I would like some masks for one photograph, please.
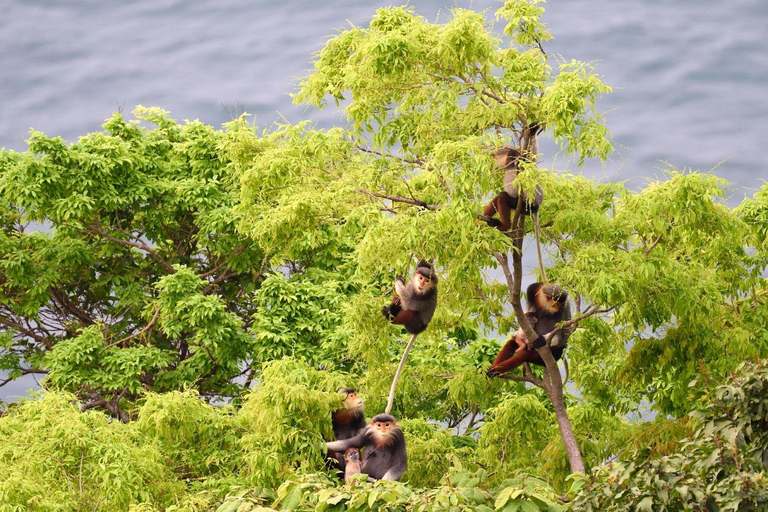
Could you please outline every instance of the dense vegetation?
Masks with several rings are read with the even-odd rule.
[[[727,182],[710,173],[670,171],[666,179],[637,190],[527,163],[517,182],[524,191],[541,184],[546,196],[540,213],[547,277],[570,291],[579,323],[566,352],[570,382],[563,400],[585,473],[573,473],[551,394],[519,381],[487,378],[484,371],[518,322],[512,310],[522,283],[509,270],[522,253],[533,253],[531,235],[516,240],[478,221],[477,213],[501,187],[502,174],[489,156],[495,147],[528,143],[531,123],[540,123],[576,163],[608,156],[613,148],[595,100],[610,90],[587,63],[557,61],[544,52],[548,34],[538,1],[508,0],[496,14],[505,35],[495,35],[483,14],[455,8],[445,24],[428,23],[407,6],[377,10],[368,28],[353,27],[330,39],[294,98],[322,108],[329,99],[343,106],[349,125],[324,131],[306,122],[262,131],[239,117],[218,130],[195,121],[179,124],[158,108],[136,108],[131,119],[116,113],[102,129],[70,144],[34,131],[27,152],[0,152],[0,367],[12,377],[43,373],[45,392],[4,409],[0,424],[0,510],[258,510],[263,507],[309,510],[756,510],[768,508],[765,474],[768,456],[768,286],[763,275],[768,259],[768,185],[733,209],[726,205]],[[325,440],[331,437],[330,412],[340,405],[337,388],[350,385],[362,390],[369,417],[383,410],[407,334],[381,317],[396,275],[407,275],[421,257],[432,261],[440,277],[439,305],[433,323],[418,338],[400,382],[393,412],[400,419],[408,444],[409,468],[401,482],[341,484],[324,468]]]

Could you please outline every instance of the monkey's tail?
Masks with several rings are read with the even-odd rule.
[[[385,414],[390,414],[393,404],[395,393],[396,386],[401,374],[404,367],[407,356],[413,345],[418,334],[413,334],[409,342],[406,347],[393,380],[390,391],[387,405],[385,409]]]
[[[541,282],[547,284],[548,282],[543,264],[543,260],[540,242],[540,229],[538,221],[538,213],[532,213],[531,217],[534,225],[534,232],[536,244],[537,254],[539,267],[541,275]]]

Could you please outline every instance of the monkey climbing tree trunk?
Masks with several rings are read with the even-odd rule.
[[[385,409],[385,414],[390,414],[393,404],[395,393],[396,386],[402,372],[407,356],[413,345],[418,334],[413,334],[409,342],[406,347],[398,367],[392,383],[388,399],[387,405]]]
[[[544,377],[542,381],[531,379],[524,379],[544,389],[553,405],[562,439],[570,462],[571,472],[584,472],[585,468],[578,444],[568,417],[563,398],[563,386],[559,370],[548,345],[536,349],[545,364]],[[524,216],[516,212],[513,222],[513,247],[512,251],[513,267],[513,272],[510,271],[507,255],[495,251],[494,255],[502,267],[510,293],[510,299],[517,319],[528,340],[534,340],[538,337],[525,316],[520,300],[522,273],[522,244],[525,231]]]

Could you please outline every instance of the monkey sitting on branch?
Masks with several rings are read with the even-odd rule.
[[[369,480],[374,479],[398,480],[407,469],[407,458],[405,438],[394,417],[387,414],[379,414],[373,418],[370,424],[356,436],[350,439],[331,442],[327,443],[327,450],[334,452],[343,452],[347,453],[350,448],[364,449],[360,471],[368,476]]]
[[[558,285],[553,284],[533,283],[527,289],[527,309],[525,314],[538,338],[532,342],[528,341],[521,327],[504,346],[488,370],[488,376],[493,377],[510,371],[527,362],[542,366],[546,365],[535,349],[545,345],[545,336],[556,329],[559,323],[570,320],[572,316],[567,291]],[[550,349],[556,362],[561,358],[571,332],[570,327],[565,327],[556,332],[550,341]]]
[[[382,314],[394,324],[403,325],[410,334],[417,334],[425,330],[434,315],[437,302],[437,277],[431,265],[422,259],[418,264],[411,281],[406,284],[399,275],[394,284],[395,295],[390,304],[382,309]]]

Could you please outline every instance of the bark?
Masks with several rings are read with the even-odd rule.
[[[561,435],[569,460],[571,472],[584,472],[585,468],[578,444],[568,417],[563,398],[563,385],[557,363],[551,353],[547,339],[547,344],[536,349],[546,366],[544,372],[544,378],[540,381],[531,377],[525,379],[544,389],[553,405]],[[495,256],[501,265],[505,275],[510,293],[510,299],[517,319],[528,340],[535,340],[538,336],[533,330],[525,316],[520,300],[521,292],[522,268],[522,244],[525,233],[525,216],[520,213],[520,201],[512,225],[513,250],[512,255],[513,264],[510,272],[507,256],[496,252]],[[526,363],[524,370],[525,375],[530,373]]]

